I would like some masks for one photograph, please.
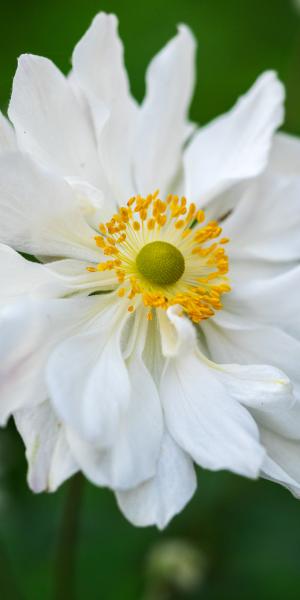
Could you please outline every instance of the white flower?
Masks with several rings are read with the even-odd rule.
[[[295,143],[295,156],[299,154],[299,143],[278,137],[267,171],[256,179],[266,167],[273,134],[282,121],[283,88],[273,73],[264,73],[230,112],[197,131],[186,119],[194,78],[194,40],[187,27],[181,26],[176,37],[154,58],[147,72],[147,93],[141,107],[130,96],[115,16],[100,14],[74,50],[72,74],[66,79],[47,59],[27,55],[20,58],[8,114],[16,132],[2,116],[0,126],[0,262],[1,282],[0,417],[3,425],[12,413],[26,446],[29,484],[34,491],[54,490],[78,468],[93,482],[113,488],[123,513],[136,525],[156,524],[161,528],[188,502],[196,487],[193,462],[211,470],[226,469],[254,478],[260,474],[283,483],[299,495],[300,476],[297,458],[300,432],[298,397],[299,322],[297,318],[299,255],[300,184],[298,174],[286,172],[279,144]],[[17,251],[36,255],[44,264],[27,261]]]

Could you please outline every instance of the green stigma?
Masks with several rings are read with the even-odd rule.
[[[180,279],[184,272],[185,268],[185,264],[184,259],[180,251],[170,243],[162,241],[155,241],[145,245],[140,251],[136,259],[136,265],[139,271],[146,279],[155,284],[160,285],[168,285],[176,283]]]

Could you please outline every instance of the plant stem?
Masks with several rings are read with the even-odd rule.
[[[3,543],[0,540],[0,580],[1,598],[8,598],[11,600],[21,600],[22,596],[21,596],[17,587],[16,577],[14,575],[11,569],[11,565]]]
[[[75,584],[76,576],[76,561],[77,547],[80,519],[80,509],[82,501],[84,480],[82,474],[75,474],[68,484],[60,529],[59,533],[56,560],[54,600],[75,600],[76,596],[76,588]]]

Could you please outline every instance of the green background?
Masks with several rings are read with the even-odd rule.
[[[212,600],[275,600],[300,598],[300,505],[286,490],[265,481],[253,482],[225,473],[199,472],[199,485],[197,493],[185,511],[162,533],[153,528],[137,529],[128,524],[118,510],[112,494],[85,482],[82,491],[78,541],[62,536],[61,524],[64,511],[71,520],[75,501],[71,499],[71,510],[65,508],[71,484],[65,484],[57,494],[35,496],[26,488],[23,449],[12,425],[0,435],[0,599],[46,600],[57,597],[57,580],[63,571],[67,574],[66,547],[74,549],[77,558],[74,580],[75,599],[160,600],[164,598],[185,598]],[[0,38],[0,107],[6,110],[17,56],[25,51],[48,56],[65,72],[69,70],[72,48],[99,10],[115,12],[120,18],[120,31],[126,47],[126,63],[130,74],[133,93],[139,100],[143,96],[145,67],[152,56],[173,35],[178,22],[190,24],[197,38],[199,46],[197,62],[198,78],[191,114],[192,120],[203,123],[231,107],[239,94],[244,93],[262,70],[276,69],[287,88],[287,113],[285,130],[300,134],[300,17],[291,0],[177,0],[151,1],[123,0],[100,3],[94,0],[54,0],[32,1],[4,0],[1,5]],[[184,540],[202,556],[198,570],[199,581],[191,591],[179,591],[175,584],[159,585],[149,567],[150,554],[167,540]],[[73,494],[81,483],[74,480]]]

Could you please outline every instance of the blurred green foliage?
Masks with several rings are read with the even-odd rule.
[[[183,540],[205,557],[205,574],[199,573],[199,585],[190,592],[180,592],[174,587],[166,597],[212,600],[298,600],[300,596],[300,505],[286,490],[265,481],[253,482],[225,473],[199,472],[198,492],[184,512],[162,533],[153,528],[137,529],[128,524],[118,510],[112,494],[86,483],[83,492],[75,584],[77,598],[91,600],[142,600],[147,597],[149,555],[162,540]],[[229,108],[264,69],[275,68],[286,85],[288,97],[285,130],[300,134],[300,17],[291,0],[145,0],[105,0],[101,3],[95,0],[42,0],[3,0],[1,7],[0,38],[0,107],[5,110],[8,102],[17,56],[23,52],[30,52],[50,57],[66,73],[69,68],[72,48],[88,26],[94,14],[100,10],[117,13],[120,20],[120,31],[126,47],[126,59],[134,95],[141,100],[144,90],[144,71],[152,55],[173,35],[178,22],[189,23],[198,39],[199,47],[197,62],[198,80],[190,117],[195,121],[203,123]],[[35,496],[27,489],[25,479],[26,468],[22,444],[12,425],[0,435],[0,600],[47,600],[54,597],[57,562],[55,558],[61,520],[68,484],[55,494]]]

